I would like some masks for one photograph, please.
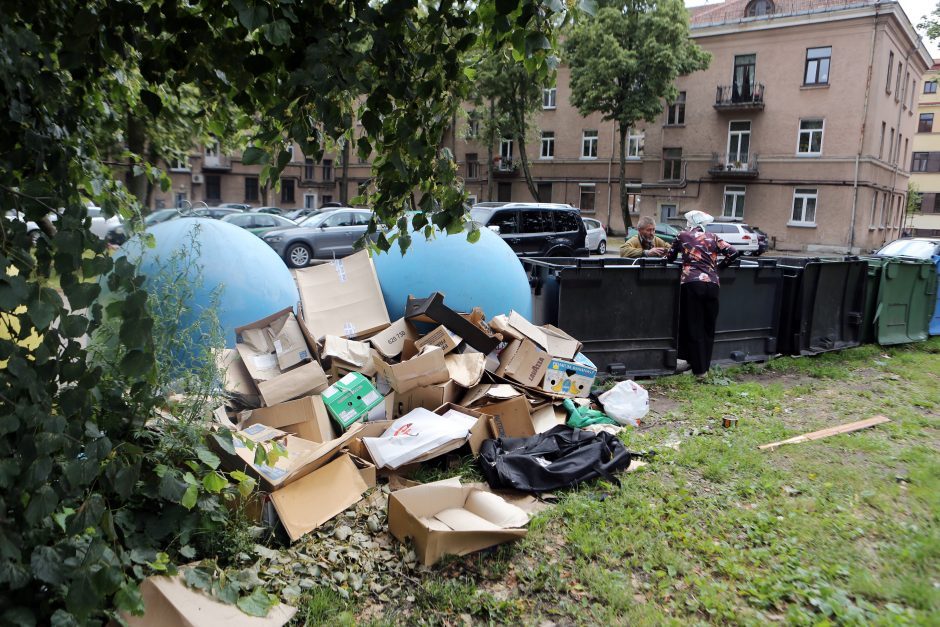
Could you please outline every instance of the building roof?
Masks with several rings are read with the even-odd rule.
[[[690,20],[692,28],[728,23],[734,23],[746,20],[763,20],[786,15],[794,15],[826,12],[851,8],[861,7],[879,4],[879,0],[771,0],[774,13],[750,17],[746,16],[746,9],[753,0],[728,0],[722,3],[703,5],[689,8]]]

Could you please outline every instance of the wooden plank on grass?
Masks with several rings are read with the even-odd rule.
[[[879,415],[873,418],[837,426],[797,436],[792,438],[759,446],[758,448],[762,450],[773,449],[782,445],[800,443],[824,438],[840,434],[848,433],[885,423],[891,421],[887,417]]]

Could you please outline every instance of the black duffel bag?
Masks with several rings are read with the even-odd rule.
[[[612,474],[627,468],[635,454],[628,451],[618,438],[608,433],[576,429],[566,425],[558,425],[546,432],[525,438],[504,438],[490,439],[483,442],[480,451],[480,465],[489,485],[494,489],[507,488],[530,492],[544,492],[574,486],[584,481],[602,477],[619,485],[619,481]]]

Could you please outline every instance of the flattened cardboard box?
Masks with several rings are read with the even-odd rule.
[[[236,349],[224,349],[219,357],[218,364],[224,375],[223,388],[226,393],[244,404],[251,406],[256,406],[261,404],[260,396],[257,388],[241,357]]]
[[[419,334],[412,324],[402,317],[386,328],[372,335],[368,340],[370,343],[380,354],[389,359],[397,357],[401,354],[405,344],[405,340],[417,341],[419,338]]]
[[[525,536],[527,532],[523,527],[529,522],[529,515],[493,493],[476,488],[461,485],[459,479],[455,478],[398,490],[389,495],[388,519],[390,532],[403,543],[410,537],[414,542],[418,555],[424,565],[433,565],[445,555],[464,555]]]
[[[388,326],[390,322],[387,310],[372,260],[367,251],[361,251],[347,257],[316,266],[297,270],[295,276],[300,293],[302,306],[302,318],[313,337],[317,340],[327,335],[334,335],[342,337],[365,337]]]
[[[320,393],[325,390],[328,385],[328,380],[322,368],[318,362],[314,361],[293,369],[271,380],[261,382],[257,384],[261,396],[266,405],[272,405],[301,397]]]
[[[407,360],[397,364],[388,364],[377,352],[372,355],[378,373],[386,378],[391,387],[398,393],[405,393],[417,387],[443,383],[449,380],[449,375],[442,350],[435,346],[428,346],[423,349],[421,353]]]

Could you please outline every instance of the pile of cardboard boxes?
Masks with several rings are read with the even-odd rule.
[[[236,330],[236,347],[224,356],[226,404],[214,413],[220,427],[234,430],[235,453],[219,450],[228,469],[252,473],[290,540],[296,540],[358,501],[379,478],[393,473],[406,474],[423,462],[460,449],[475,455],[486,438],[531,436],[564,422],[568,414],[560,407],[564,398],[588,396],[597,370],[579,351],[580,343],[556,327],[534,325],[516,312],[486,320],[482,311],[458,312],[448,307],[441,292],[408,298],[403,319],[390,320],[371,258],[364,252],[297,272],[299,311],[288,308]],[[432,563],[446,553],[462,554],[524,535],[528,514],[493,493],[450,480],[405,488],[390,494],[388,528],[399,540],[412,539],[425,563]],[[258,446],[273,454],[267,463],[259,463]]]

